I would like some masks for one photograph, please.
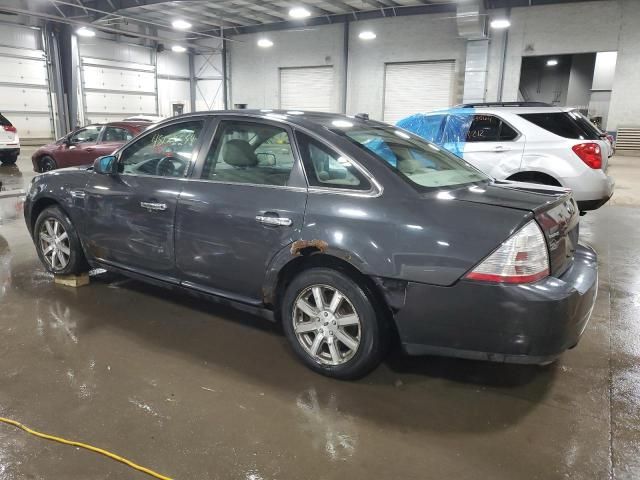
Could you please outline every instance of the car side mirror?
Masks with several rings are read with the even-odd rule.
[[[117,157],[111,155],[103,156],[98,158],[94,161],[93,168],[96,173],[101,174],[109,175],[113,175],[117,174],[117,170],[118,164]]]

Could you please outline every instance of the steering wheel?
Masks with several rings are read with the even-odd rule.
[[[156,175],[161,176],[176,176],[176,171],[175,166],[173,161],[175,157],[168,156],[161,158],[158,162],[156,166]]]

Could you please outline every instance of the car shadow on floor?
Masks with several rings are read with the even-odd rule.
[[[546,398],[554,380],[555,368],[510,365],[435,357],[407,357],[395,348],[385,363],[363,379],[352,382],[336,381],[311,372],[294,357],[278,325],[227,306],[197,298],[178,290],[168,290],[109,273],[93,277],[91,286],[73,290],[42,280],[42,267],[35,261],[22,265],[13,274],[14,294],[23,295],[27,302],[34,289],[34,277],[39,282],[39,322],[51,314],[45,310],[62,311],[72,320],[74,340],[66,345],[46,345],[51,349],[74,349],[65,355],[77,355],[79,343],[102,349],[94,334],[103,329],[117,329],[116,337],[125,341],[130,338],[144,350],[127,352],[133,361],[145,361],[146,343],[152,347],[148,351],[174,351],[194,365],[208,364],[219,375],[208,380],[227,382],[219,373],[228,369],[246,378],[246,382],[290,398],[293,403],[312,394],[322,401],[337,403],[340,415],[359,417],[378,423],[434,431],[488,431],[506,429],[517,423]],[[158,366],[151,363],[146,368],[154,371]],[[58,342],[52,334],[47,341]],[[435,417],[424,412],[439,412]]]

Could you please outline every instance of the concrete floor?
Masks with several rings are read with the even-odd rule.
[[[580,345],[549,367],[516,366],[430,357],[407,358],[397,354],[365,379],[352,383],[334,381],[312,373],[295,360],[282,335],[269,324],[245,314],[109,274],[95,278],[90,286],[77,289],[56,286],[39,262],[21,218],[6,219],[16,204],[16,197],[0,199],[5,216],[0,229],[0,415],[16,419],[37,429],[106,448],[169,476],[182,479],[498,479],[639,479],[640,471],[640,203],[627,202],[627,206],[608,205],[582,219],[582,239],[600,252],[600,289],[595,310]],[[39,439],[0,424],[0,479],[140,479],[148,477],[98,455]],[[27,150],[17,169],[0,169],[0,177],[27,180],[31,177]],[[637,174],[640,159],[613,160],[612,173],[623,163]],[[625,173],[617,182],[637,193],[640,182]]]

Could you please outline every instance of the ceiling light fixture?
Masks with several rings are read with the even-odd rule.
[[[504,29],[509,28],[511,24],[509,20],[507,19],[495,19],[490,22],[490,24],[491,28],[496,29]]]
[[[173,52],[178,53],[182,53],[186,52],[187,49],[184,47],[179,45],[175,45],[171,48]]]
[[[548,59],[546,63],[547,66],[555,66],[559,63],[557,59]]]
[[[80,28],[76,30],[76,32],[79,36],[86,37],[93,37],[97,34],[96,33],[95,31],[86,27],[80,27]]]
[[[289,16],[296,19],[300,19],[309,17],[312,13],[310,11],[303,7],[294,7],[289,10]]]
[[[181,30],[186,30],[191,28],[192,24],[186,21],[181,19],[177,19],[172,22],[172,25],[174,29]]]
[[[270,40],[266,38],[262,38],[257,41],[257,45],[262,48],[268,48],[273,46],[273,42]]]
[[[371,40],[376,38],[376,34],[374,32],[370,31],[363,31],[359,33],[359,38],[363,40]]]

